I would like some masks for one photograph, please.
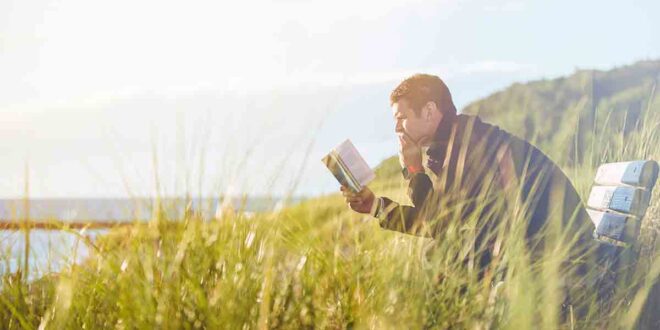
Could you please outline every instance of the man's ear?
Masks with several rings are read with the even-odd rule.
[[[434,113],[432,112],[437,110],[434,102],[428,101],[430,102],[427,102],[423,109],[424,113],[424,116],[426,120],[430,120],[433,114]]]

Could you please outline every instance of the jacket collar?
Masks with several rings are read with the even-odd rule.
[[[454,114],[449,115],[445,115],[442,120],[439,124],[429,147],[426,153],[430,158],[436,161],[440,161],[444,160],[444,156],[447,148],[450,137],[453,124],[457,121],[458,115]]]

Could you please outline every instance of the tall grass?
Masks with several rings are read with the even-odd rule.
[[[33,281],[28,281],[15,274],[3,274],[0,296],[0,324],[9,329],[165,328],[172,329],[221,328],[225,329],[280,328],[358,328],[381,329],[406,328],[583,328],[600,327],[625,328],[651,326],[650,314],[660,306],[655,298],[660,270],[660,255],[654,241],[659,227],[660,189],[655,189],[643,227],[644,235],[636,249],[641,254],[635,268],[623,273],[607,309],[596,300],[594,288],[583,284],[580,311],[564,304],[566,283],[561,262],[570,251],[571,236],[550,227],[545,234],[548,243],[539,258],[534,258],[524,238],[523,222],[514,216],[493,232],[495,241],[501,240],[503,256],[493,260],[490,273],[479,275],[471,260],[478,251],[469,242],[476,234],[477,220],[453,218],[440,239],[433,240],[381,230],[375,220],[350,212],[338,194],[309,200],[282,210],[249,216],[242,211],[224,213],[221,219],[206,219],[191,211],[181,219],[157,219],[150,223],[115,229],[96,240],[91,256],[82,263]],[[587,150],[584,162],[567,172],[584,198],[588,191],[597,165],[603,162],[637,159],[660,159],[660,113],[650,105],[637,129],[616,143],[595,143]],[[397,172],[391,159],[378,170],[379,180],[371,188],[377,193],[405,201],[405,184],[388,172]],[[606,124],[595,138],[605,140],[618,132]]]

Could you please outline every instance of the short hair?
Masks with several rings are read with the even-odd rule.
[[[398,103],[402,99],[406,99],[409,103],[418,116],[424,104],[430,101],[434,102],[439,110],[445,114],[456,114],[456,108],[453,103],[450,91],[443,81],[438,76],[426,74],[415,74],[401,82],[392,92],[390,96],[390,104]]]

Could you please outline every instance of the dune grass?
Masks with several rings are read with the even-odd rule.
[[[221,219],[209,220],[192,213],[181,219],[165,220],[156,216],[151,222],[115,229],[95,241],[91,256],[81,263],[29,282],[20,274],[3,274],[0,296],[0,323],[4,328],[77,329],[113,328],[118,329],[163,329],[367,328],[371,329],[426,328],[626,328],[654,326],[652,312],[658,310],[660,255],[656,238],[660,224],[660,189],[655,189],[644,223],[640,243],[632,248],[640,254],[634,268],[622,272],[609,308],[603,308],[594,299],[595,292],[585,292],[585,313],[563,306],[563,275],[559,263],[568,243],[558,237],[539,259],[532,259],[523,238],[521,222],[513,218],[496,234],[503,239],[504,256],[497,266],[508,271],[483,278],[476,275],[475,267],[460,256],[474,232],[469,229],[470,219],[455,219],[441,240],[433,240],[381,230],[375,220],[349,211],[339,194],[308,200],[281,210],[249,216],[242,212],[225,213]],[[637,159],[660,159],[660,114],[649,106],[637,130],[612,143],[593,143],[578,166],[564,169],[584,198],[589,191],[596,167],[603,162]],[[379,180],[371,186],[376,193],[405,201],[405,183],[399,178],[396,159],[388,159],[378,169]],[[594,138],[616,136],[617,132],[604,127]]]

